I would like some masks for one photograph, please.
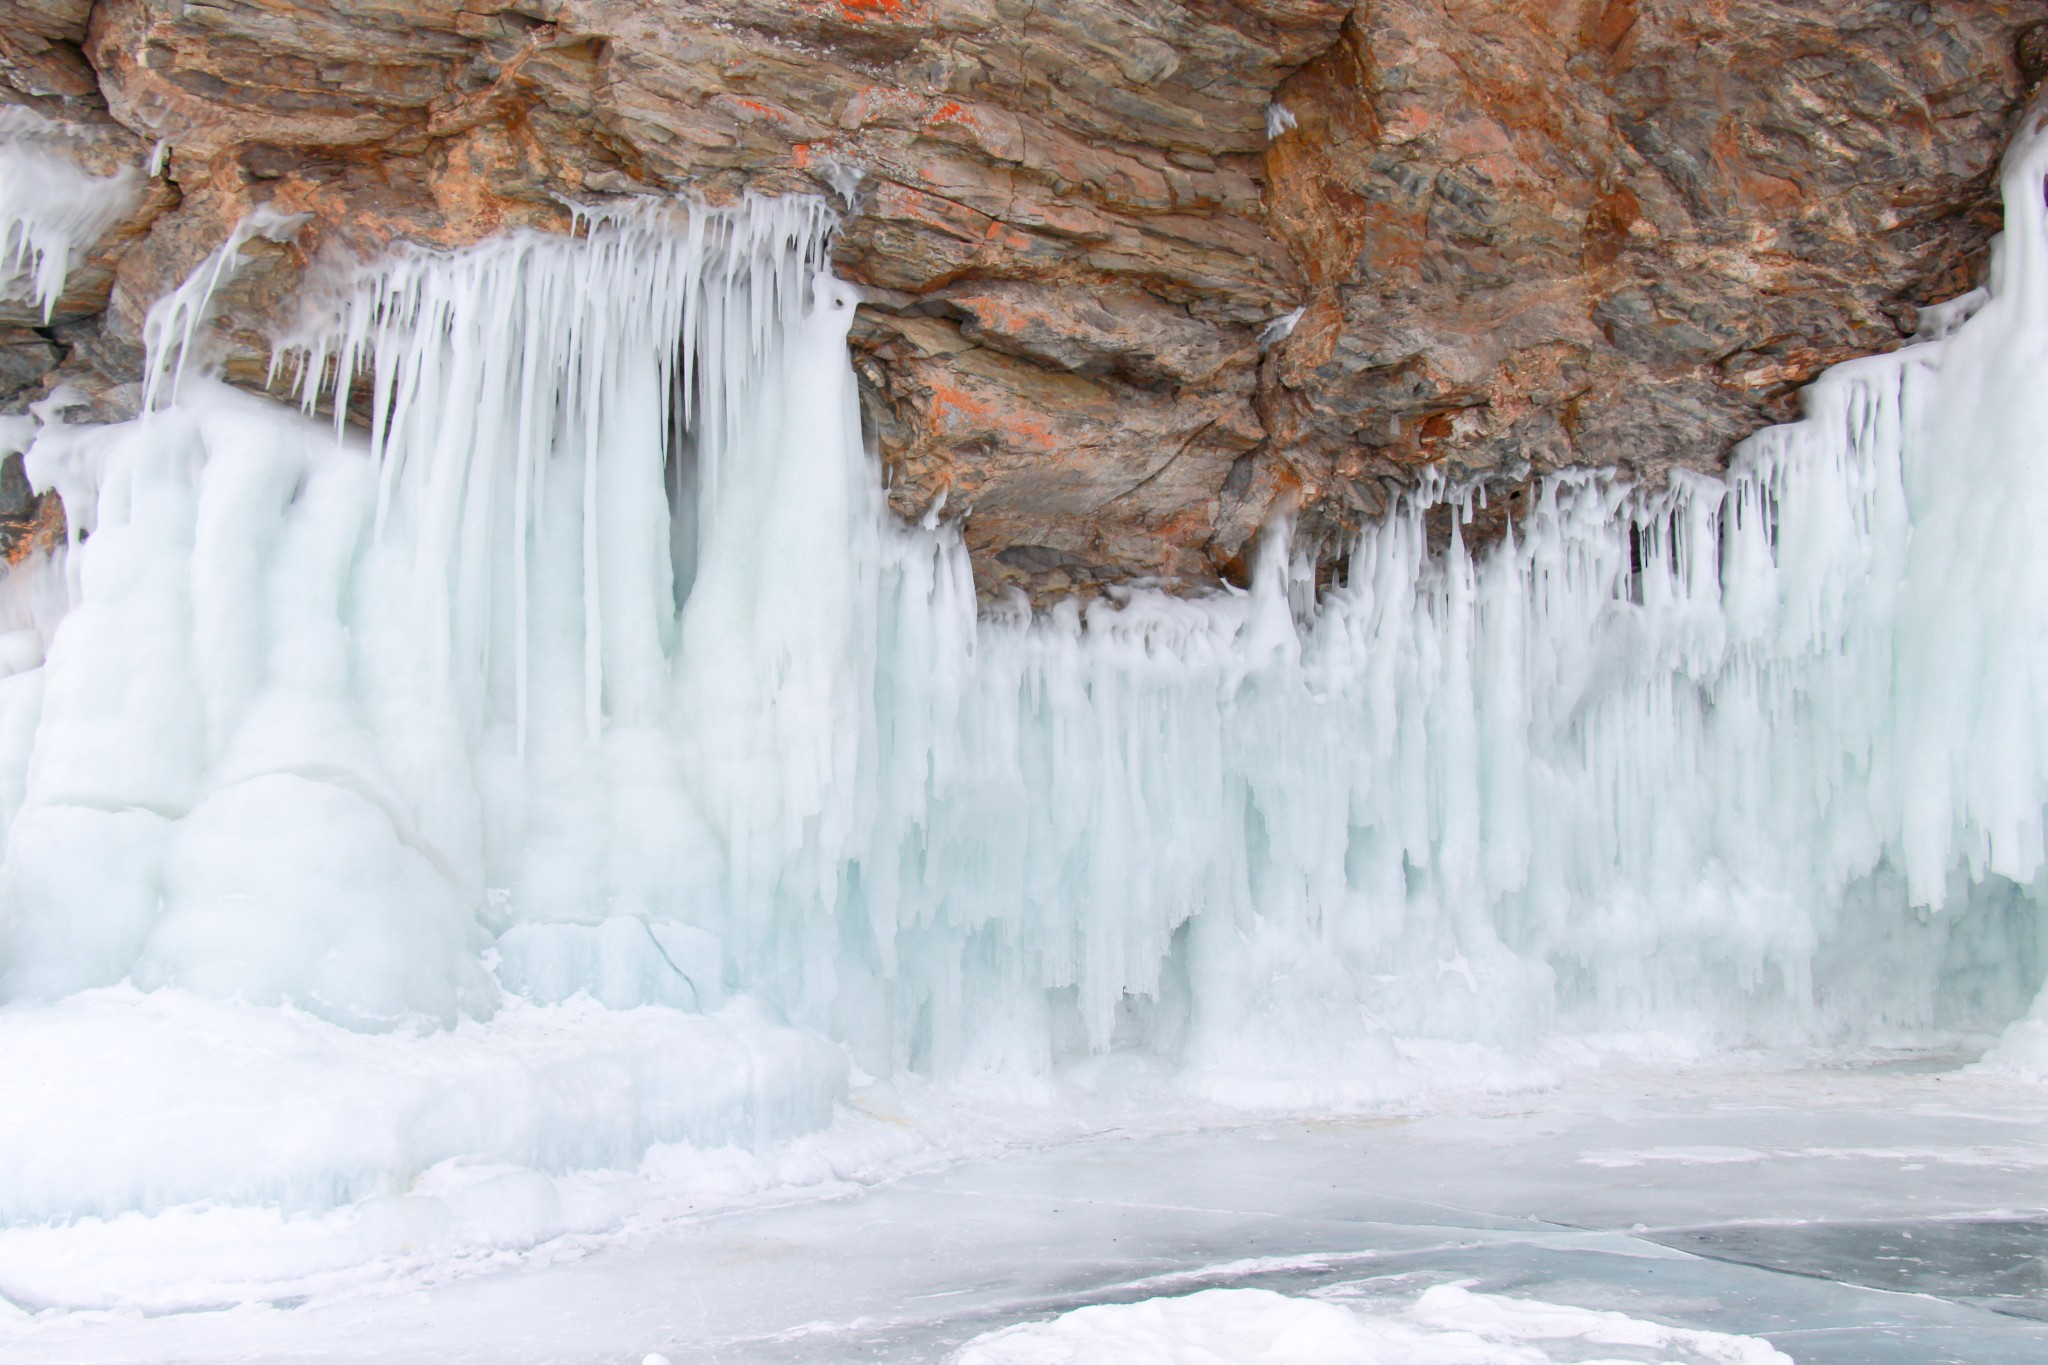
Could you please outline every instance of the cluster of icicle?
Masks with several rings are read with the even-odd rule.
[[[1220,1094],[1255,1099],[1369,1091],[1400,1038],[1524,1045],[1544,1035],[1658,1029],[1703,1042],[1864,1039],[2006,1023],[2040,987],[2042,808],[2048,789],[2048,387],[2048,238],[2042,190],[2048,143],[2037,113],[2007,159],[2008,230],[1988,289],[1934,322],[1946,335],[1831,371],[1808,393],[1808,418],[1750,441],[1725,480],[1681,476],[1653,495],[1589,473],[1547,479],[1502,544],[1430,552],[1420,493],[1362,536],[1343,584],[1302,608],[1276,531],[1249,592],[1190,599],[1140,592],[1036,616],[980,616],[958,534],[890,523],[860,433],[845,340],[856,295],[823,271],[832,214],[808,199],[592,211],[572,238],[521,234],[456,254],[405,253],[344,279],[298,341],[302,399],[335,407],[333,428],[189,374],[145,418],[118,428],[45,427],[28,462],[93,533],[72,559],[77,601],[42,667],[0,682],[0,811],[9,821],[0,958],[10,996],[49,996],[119,979],[298,1005],[357,1026],[489,1012],[502,993],[702,1009],[740,993],[843,1043],[869,1071],[1041,1073],[1062,1054],[1138,1047]]]
[[[70,271],[80,264],[87,249],[135,206],[140,190],[140,177],[129,167],[108,176],[94,176],[81,169],[60,147],[69,138],[65,127],[22,106],[0,107],[0,303],[29,302],[46,323],[52,317]]]

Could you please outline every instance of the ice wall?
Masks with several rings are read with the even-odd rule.
[[[1547,479],[1503,544],[1430,550],[1426,515],[1456,490],[1422,489],[1360,539],[1344,582],[1315,601],[1274,527],[1250,591],[1194,600],[1138,591],[1088,605],[980,614],[956,532],[890,523],[861,440],[844,342],[856,295],[823,272],[832,214],[809,199],[590,211],[574,237],[514,236],[451,255],[406,252],[333,281],[289,351],[285,374],[327,422],[222,386],[188,356],[205,280],[162,305],[148,413],[117,427],[68,426],[49,408],[28,462],[90,534],[70,555],[73,604],[42,665],[0,682],[0,986],[16,1009],[119,982],[301,1009],[356,1030],[489,1020],[508,997],[703,1012],[737,999],[844,1046],[868,1072],[1043,1074],[1060,1056],[1135,1048],[1216,1097],[1282,1103],[1370,1098],[1423,1040],[1524,1049],[1542,1037],[1652,1033],[1694,1044],[1865,1041],[2004,1025],[2040,988],[2048,564],[2033,532],[2048,499],[2043,117],[2033,116],[2006,164],[2009,227],[1988,292],[1929,324],[1939,337],[1829,372],[1808,394],[1808,418],[1750,441],[1724,481],[1685,476],[1652,493],[1591,473]]]

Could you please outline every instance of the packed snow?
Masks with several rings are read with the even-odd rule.
[[[1552,1361],[1612,1365],[1629,1361],[1651,1361],[1663,1365],[1792,1365],[1792,1359],[1760,1339],[1666,1327],[1621,1314],[1469,1292],[1462,1286],[1440,1284],[1397,1312],[1360,1312],[1346,1306],[1255,1289],[1214,1289],[1183,1296],[1076,1309],[1048,1322],[1016,1325],[978,1337],[950,1357],[950,1365],[1364,1365],[1548,1365]]]

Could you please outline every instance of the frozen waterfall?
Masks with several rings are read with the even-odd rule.
[[[265,1059],[245,1078],[220,1074],[190,1154],[230,1142],[219,1112],[313,1090],[363,1115],[347,1161],[300,1168],[267,1154],[184,1175],[168,1081],[169,1156],[99,1149],[0,1186],[0,1215],[157,1206],[218,1193],[316,1204],[398,1186],[430,1161],[476,1151],[546,1169],[632,1163],[650,1142],[772,1137],[824,1123],[850,1072],[1030,1080],[1064,1057],[1140,1053],[1230,1104],[1360,1103],[1441,1043],[1513,1059],[1544,1038],[1838,1044],[1997,1029],[2025,1013],[2043,981],[2043,799],[2048,799],[2048,115],[2036,114],[2006,162],[2008,230],[1982,293],[1930,316],[1926,340],[1834,369],[1807,393],[1807,415],[1740,450],[1725,480],[1681,475],[1660,491],[1577,472],[1544,480],[1503,542],[1430,551],[1430,505],[1473,495],[1428,487],[1367,532],[1319,602],[1291,563],[1284,526],[1267,535],[1251,590],[1197,599],[1133,592],[1036,616],[977,607],[955,530],[895,525],[863,445],[845,343],[857,293],[825,272],[833,214],[821,201],[589,209],[572,237],[517,235],[449,255],[407,250],[334,282],[283,354],[306,413],[208,378],[194,327],[208,282],[160,304],[150,410],[115,426],[68,425],[51,399],[25,459],[33,480],[62,490],[74,540],[0,584],[0,1084],[21,1085],[38,1047],[128,1052],[134,1076],[181,1060],[177,1028]],[[158,1093],[73,1098],[104,1124]],[[54,1139],[0,1131],[0,1155]]]

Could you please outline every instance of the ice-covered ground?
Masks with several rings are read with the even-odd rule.
[[[980,1335],[1082,1308],[1234,1288],[1345,1305],[1377,1332],[1468,1333],[1534,1311],[1495,1299],[1543,1302],[1693,1332],[1760,1340],[1804,1365],[1996,1365],[2048,1359],[2048,1092],[2006,1076],[1958,1070],[1955,1058],[1916,1054],[1839,1066],[1764,1064],[1583,1070],[1553,1090],[1449,1101],[1432,1111],[1217,1126],[1214,1111],[1167,1111],[1130,1076],[1121,1102],[1104,1074],[1076,1074],[1051,1108],[874,1090],[830,1132],[749,1157],[674,1171],[670,1197],[602,1235],[566,1232],[523,1250],[444,1257],[400,1246],[349,1274],[289,1274],[274,1254],[278,1225],[251,1225],[246,1245],[201,1214],[9,1232],[0,1238],[0,1290],[28,1309],[0,1320],[0,1356],[12,1362],[337,1361],[631,1364],[656,1351],[676,1362],[941,1361]],[[1540,1354],[1450,1356],[1457,1361],[1715,1359],[1699,1339],[1668,1334],[1663,1348],[1587,1335],[1615,1322],[1579,1317],[1577,1334],[1507,1343]],[[272,1267],[267,1283],[236,1282],[235,1257]],[[516,1180],[473,1205],[518,1208]],[[1445,1284],[1484,1297],[1448,1314]],[[302,1219],[309,1244],[324,1220]]]

